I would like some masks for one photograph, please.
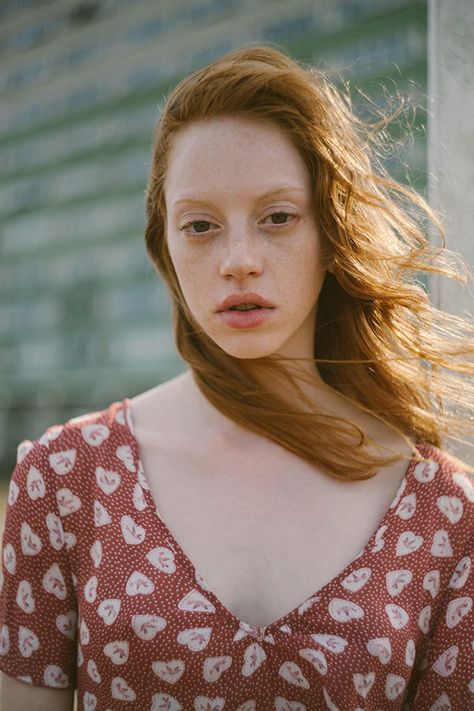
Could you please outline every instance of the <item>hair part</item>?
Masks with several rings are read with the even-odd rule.
[[[235,49],[181,80],[165,101],[154,135],[152,163],[146,193],[147,224],[144,236],[148,255],[169,289],[172,301],[174,334],[177,350],[190,367],[200,391],[221,412],[242,426],[274,441],[334,477],[350,482],[374,477],[378,468],[399,461],[401,456],[379,457],[368,453],[369,436],[354,422],[310,409],[298,409],[261,385],[256,376],[260,368],[295,389],[303,400],[308,400],[291,371],[298,372],[298,359],[286,359],[275,354],[260,359],[239,359],[226,354],[195,322],[183,296],[167,247],[166,227],[165,180],[174,137],[181,130],[194,122],[228,116],[271,122],[286,132],[303,158],[311,176],[314,213],[325,249],[329,268],[318,300],[313,362],[325,383],[359,410],[369,413],[406,439],[416,458],[423,458],[408,438],[410,432],[440,448],[446,435],[465,443],[460,435],[474,435],[472,365],[474,326],[467,320],[436,309],[416,277],[420,273],[438,273],[465,284],[467,278],[454,263],[455,254],[446,249],[442,223],[423,198],[412,189],[392,179],[377,159],[378,129],[356,117],[349,98],[336,89],[323,71],[295,61],[277,48],[258,45]],[[426,235],[425,220],[434,225],[442,241],[442,247],[433,247]]]

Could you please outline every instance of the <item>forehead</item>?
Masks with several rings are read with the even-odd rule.
[[[276,181],[293,183],[303,188],[310,189],[310,177],[305,163],[299,151],[284,129],[271,122],[238,117],[221,117],[197,121],[178,131],[172,141],[165,184],[165,192],[169,194],[199,188],[200,186],[222,188],[227,186],[244,185],[261,188],[263,181]]]

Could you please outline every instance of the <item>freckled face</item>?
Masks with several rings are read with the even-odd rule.
[[[232,116],[192,123],[176,135],[170,155],[165,185],[166,231],[169,252],[185,299],[195,320],[211,339],[230,355],[239,358],[257,358],[276,353],[289,357],[312,357],[317,301],[325,275],[322,260],[322,247],[311,203],[311,179],[303,159],[285,132],[274,124]],[[260,325],[242,329],[231,328],[217,313],[220,304],[227,296],[247,291],[257,292],[275,306],[268,319]],[[282,191],[264,197],[265,193],[284,187]]]

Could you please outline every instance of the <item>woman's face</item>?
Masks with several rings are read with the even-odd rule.
[[[176,134],[170,155],[165,185],[166,217],[166,235],[169,251],[184,297],[195,320],[208,336],[228,354],[237,358],[258,358],[276,353],[288,357],[312,358],[317,300],[325,275],[322,259],[322,246],[312,209],[310,176],[302,157],[282,129],[275,125],[238,117],[225,117],[192,123]],[[255,292],[275,307],[253,315],[259,322],[245,325],[246,317],[235,311],[218,313],[221,304],[228,296]],[[240,323],[240,328],[230,324],[232,318]]]

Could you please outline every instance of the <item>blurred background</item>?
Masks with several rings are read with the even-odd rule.
[[[355,108],[375,120],[377,107],[387,108],[398,90],[409,96],[408,107],[388,131],[399,140],[395,153],[383,157],[393,176],[427,196],[428,159],[427,155],[428,9],[426,0],[159,0],[2,0],[0,7],[0,305],[0,484],[7,485],[21,440],[38,438],[47,427],[144,391],[185,370],[173,344],[170,301],[164,287],[146,255],[144,240],[146,183],[151,157],[152,134],[159,115],[158,105],[180,78],[229,50],[253,42],[272,42],[295,57],[330,71],[336,84],[349,81]]]

